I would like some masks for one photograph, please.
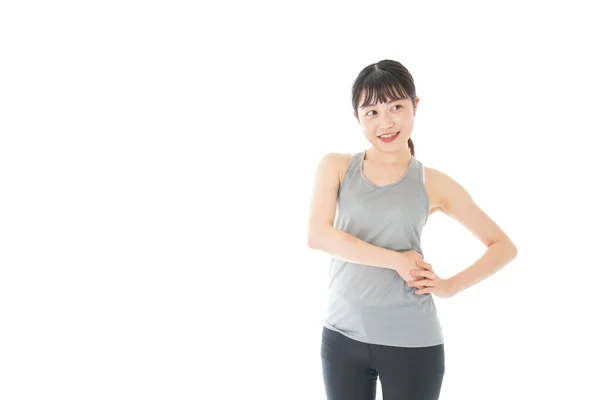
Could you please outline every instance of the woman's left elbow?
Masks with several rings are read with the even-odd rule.
[[[517,257],[518,251],[516,245],[511,241],[509,239],[509,246],[511,254],[513,259]]]

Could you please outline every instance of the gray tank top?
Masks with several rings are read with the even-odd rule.
[[[330,263],[328,299],[324,322],[324,326],[357,341],[374,344],[405,347],[425,347],[443,344],[442,332],[432,294],[415,294],[416,288],[408,286],[395,270],[347,262],[333,257]],[[373,245],[400,252],[414,250],[422,254],[420,235],[428,217],[429,201],[424,184],[424,165],[413,156],[408,169],[401,179],[389,185],[378,186],[369,181],[363,173],[363,162],[366,151],[353,154],[339,189],[335,227]]]

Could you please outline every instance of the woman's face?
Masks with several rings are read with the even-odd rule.
[[[362,108],[360,106],[364,100],[364,91],[359,102],[359,107],[354,116],[358,119],[367,140],[377,148],[387,152],[392,152],[406,147],[413,129],[414,119],[419,98],[415,98],[415,105],[414,109],[410,98],[390,101],[386,103],[380,103],[373,105],[368,105]],[[386,140],[380,136],[389,133],[398,133],[393,140]]]

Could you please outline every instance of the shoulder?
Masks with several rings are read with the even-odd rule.
[[[352,154],[340,153],[332,152],[324,155],[321,159],[319,163],[319,168],[328,170],[328,172],[338,174],[340,184],[352,158]]]
[[[436,210],[447,211],[451,209],[454,204],[467,202],[472,201],[471,197],[463,186],[449,175],[435,168],[424,166],[424,179],[426,188],[430,198],[431,207]]]
[[[462,185],[450,176],[436,168],[428,167],[424,167],[424,178],[426,186],[431,190],[436,198],[436,205],[440,208],[447,208],[447,207],[451,201],[464,200],[470,196]]]

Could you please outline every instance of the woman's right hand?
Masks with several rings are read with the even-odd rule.
[[[411,273],[412,270],[417,269],[425,270],[426,269],[416,263],[419,261],[423,261],[423,256],[415,250],[411,250],[409,251],[400,253],[405,257],[402,258],[403,262],[402,262],[395,268],[398,273],[406,282],[410,282],[419,279],[423,279],[420,277],[414,277]]]

